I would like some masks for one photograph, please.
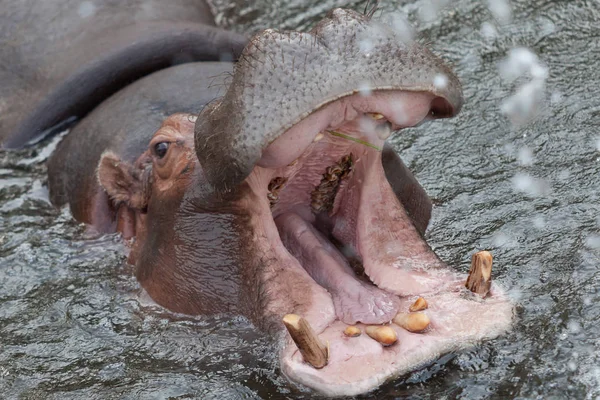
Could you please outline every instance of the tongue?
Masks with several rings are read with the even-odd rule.
[[[277,217],[275,221],[283,243],[288,250],[299,262],[316,282],[328,290],[332,296],[337,316],[343,323],[352,324],[359,322],[370,324],[379,324],[388,322],[396,315],[400,303],[399,298],[369,283],[359,280],[343,255],[310,223],[294,212],[288,212]]]
[[[419,295],[434,291],[436,292],[449,285],[453,285],[456,280],[455,274],[439,259],[416,229],[410,218],[392,190],[383,170],[380,152],[367,149],[357,158],[351,183],[347,186],[347,190],[352,189],[352,193],[347,192],[337,196],[342,199],[343,204],[337,204],[337,214],[332,234],[339,241],[352,244],[356,252],[361,256],[365,272],[374,284],[380,288],[400,296]],[[354,228],[348,229],[349,224]]]

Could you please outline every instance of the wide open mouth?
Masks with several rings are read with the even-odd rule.
[[[293,379],[331,395],[349,395],[363,392],[377,386],[390,377],[407,372],[438,357],[441,353],[461,348],[483,338],[496,336],[508,327],[513,308],[497,288],[485,301],[476,301],[464,293],[464,279],[453,272],[436,256],[419,233],[386,179],[381,160],[381,149],[392,131],[417,124],[432,116],[450,116],[453,109],[445,100],[430,93],[391,90],[374,92],[368,96],[355,94],[339,99],[320,108],[271,143],[247,180],[260,202],[257,222],[267,238],[282,268],[302,270],[311,291],[306,293],[306,301],[294,310],[282,310],[286,313],[301,312],[319,336],[329,347],[329,361],[327,367],[316,369],[304,362],[295,345],[288,341],[282,352],[281,361],[283,371]],[[411,333],[394,325],[400,341],[388,348],[365,335],[350,338],[342,334],[348,325],[388,324],[399,312],[408,311],[408,305],[419,296],[425,297],[430,305],[428,311],[431,324],[425,333]],[[287,293],[274,293],[275,300]]]

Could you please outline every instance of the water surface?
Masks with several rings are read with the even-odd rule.
[[[562,398],[593,399],[600,396],[600,273],[600,218],[598,192],[600,177],[600,7],[598,1],[511,1],[511,19],[496,20],[484,1],[456,0],[436,13],[426,1],[408,2],[384,1],[377,15],[402,11],[418,29],[417,37],[452,64],[464,85],[466,104],[458,118],[431,123],[404,132],[392,139],[397,149],[436,203],[427,238],[440,257],[458,270],[467,272],[471,253],[488,248],[495,256],[494,279],[508,289],[517,306],[514,328],[505,335],[464,352],[446,356],[429,366],[388,384],[371,394],[374,398],[436,399],[441,398]],[[140,300],[132,267],[124,262],[124,246],[117,235],[98,236],[73,220],[67,210],[55,210],[48,202],[44,161],[56,143],[55,139],[21,151],[0,152],[0,397],[29,399],[184,398],[308,399],[314,397],[290,385],[278,372],[273,345],[242,318],[220,317],[207,318],[175,317]],[[345,6],[363,10],[364,1],[240,1],[215,0],[218,24],[244,33],[268,27],[308,29],[332,7]],[[502,78],[498,65],[515,46],[529,48],[549,72],[536,119],[524,124],[514,125],[500,110],[506,99],[530,80],[527,76],[509,84]]]

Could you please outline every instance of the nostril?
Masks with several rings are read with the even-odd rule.
[[[441,118],[448,118],[454,116],[454,107],[445,99],[441,97],[437,97],[432,100],[430,107],[430,111],[429,113],[431,117],[436,119]]]

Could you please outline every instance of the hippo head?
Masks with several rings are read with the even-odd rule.
[[[435,255],[422,236],[429,219],[431,202],[394,153],[384,143],[391,133],[430,118],[452,117],[462,108],[462,92],[457,78],[440,59],[414,42],[407,42],[391,28],[352,11],[334,10],[309,33],[264,31],[253,38],[241,56],[225,95],[208,105],[197,117],[180,114],[167,118],[135,165],[124,164],[110,153],[104,155],[99,168],[99,180],[113,200],[126,203],[141,216],[132,255],[136,263],[138,280],[156,302],[172,310],[185,313],[240,312],[266,331],[281,333],[281,370],[292,379],[330,395],[351,395],[367,391],[392,378],[429,363],[444,353],[468,347],[482,339],[495,337],[509,327],[513,308],[501,289],[494,287],[485,299],[464,290],[464,281]],[[366,326],[388,324],[399,313],[405,313],[418,296],[426,298],[430,323],[425,331],[418,334],[391,324],[399,340],[387,348],[367,335],[348,337],[343,334],[348,325]],[[319,369],[309,365],[285,331],[281,318],[290,313],[301,315],[328,350],[327,365]]]

